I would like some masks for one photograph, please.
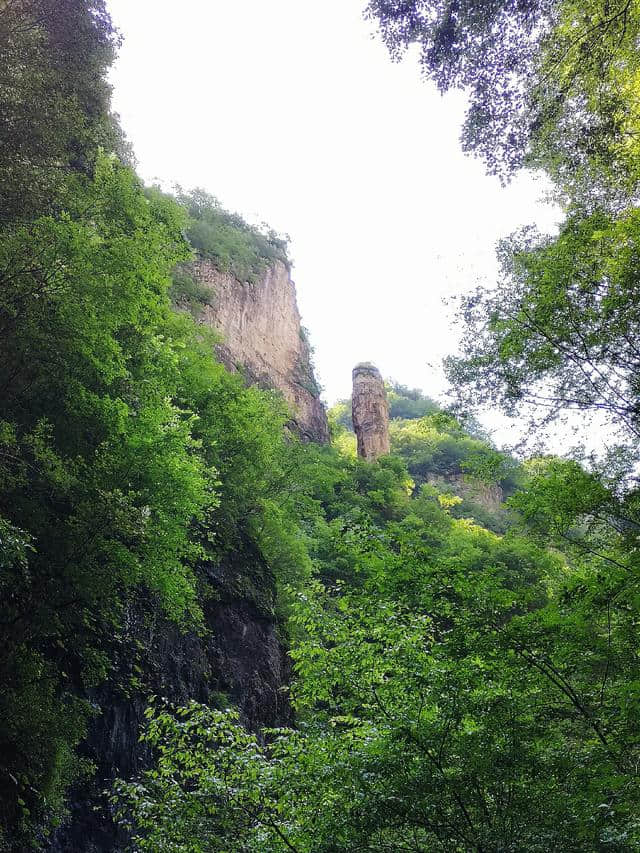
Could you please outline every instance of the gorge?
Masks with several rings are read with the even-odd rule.
[[[640,7],[632,2],[508,0],[490,3],[370,2],[367,14],[397,60],[409,47],[439,91],[461,87],[469,101],[462,146],[481,155],[492,176],[507,180],[522,166],[544,171],[565,217],[552,234],[521,228],[500,243],[495,281],[459,296],[460,346],[445,359],[448,393],[440,401],[387,376],[382,344],[389,329],[421,346],[440,318],[429,299],[403,304],[401,256],[410,245],[440,247],[426,213],[442,221],[461,257],[468,248],[458,229],[462,206],[488,219],[486,199],[472,199],[466,182],[439,195],[429,181],[412,224],[392,240],[387,224],[400,222],[401,195],[385,207],[379,188],[384,176],[399,190],[424,167],[441,171],[442,161],[408,156],[411,126],[380,110],[378,79],[364,63],[344,102],[356,123],[370,79],[371,104],[398,145],[368,169],[337,121],[325,137],[353,174],[332,189],[313,183],[309,148],[292,144],[291,173],[313,214],[306,223],[318,263],[315,287],[330,316],[336,351],[358,357],[353,330],[380,315],[368,352],[383,360],[355,364],[351,396],[325,410],[314,371],[311,345],[298,311],[289,238],[228,210],[206,189],[143,181],[111,103],[110,67],[122,41],[103,0],[5,0],[0,9],[0,853],[547,853],[634,853],[640,849],[640,443],[640,246],[638,106]],[[145,71],[144,98],[197,94],[197,108],[166,117],[153,149],[172,139],[181,165],[200,147],[210,164],[221,136],[242,153],[242,176],[265,176],[278,197],[284,177],[265,153],[267,140],[284,147],[301,116],[283,120],[286,90],[308,58],[293,17],[289,51],[274,52],[272,5],[253,4],[264,15],[265,31],[242,9],[242,37],[230,52],[243,76],[253,60],[244,40],[251,28],[265,52],[238,105],[253,126],[243,137],[231,121],[233,69],[178,78],[173,28],[187,20],[198,33],[203,21],[188,3],[168,11],[155,4],[142,33],[153,48],[156,14],[169,13],[173,36],[162,55],[166,86]],[[313,130],[337,39],[330,4],[311,21],[318,71],[304,95]],[[515,418],[528,443],[500,449],[479,419],[485,406]],[[543,431],[568,419],[591,440],[608,430],[598,449],[578,444],[553,454]],[[365,249],[384,286],[372,282],[352,239],[356,223],[371,237]],[[422,261],[408,275],[428,289],[438,273]],[[270,89],[261,72],[279,59],[285,85]],[[389,243],[394,263],[384,264],[376,234]],[[204,112],[216,122],[216,135],[203,133]],[[449,144],[431,115],[427,132]],[[346,287],[362,287],[362,299],[347,299]],[[360,280],[337,261],[348,256]],[[199,4],[217,16],[225,4]]]

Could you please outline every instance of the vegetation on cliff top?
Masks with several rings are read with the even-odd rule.
[[[239,215],[225,210],[214,196],[201,189],[186,193],[179,189],[174,197],[168,195],[184,208],[186,215],[184,233],[193,251],[190,261],[178,264],[173,270],[170,298],[177,307],[188,310],[194,317],[198,317],[212,296],[210,287],[200,281],[195,274],[192,261],[198,259],[209,261],[218,269],[232,275],[240,282],[254,284],[270,265],[278,261],[289,267],[288,246],[288,237],[280,235],[265,225],[260,228],[249,224]],[[157,188],[145,190],[149,196],[161,194]]]
[[[177,192],[177,200],[186,209],[188,216],[185,233],[190,243],[200,257],[211,260],[221,270],[231,273],[241,281],[254,282],[259,274],[277,260],[289,266],[287,251],[288,237],[279,235],[267,226],[260,228],[250,225],[238,214],[231,213],[223,209],[215,197],[200,188],[189,193]]]

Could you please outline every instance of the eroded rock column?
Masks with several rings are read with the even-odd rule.
[[[378,369],[371,363],[360,363],[353,369],[352,414],[353,425],[357,438],[358,455],[362,458],[372,461],[390,452],[389,426],[389,407],[382,377]]]

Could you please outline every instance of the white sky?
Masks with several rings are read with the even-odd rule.
[[[329,402],[350,395],[351,367],[360,360],[373,360],[385,375],[439,397],[446,387],[439,362],[456,348],[456,333],[442,299],[495,278],[494,244],[520,225],[534,222],[546,230],[558,219],[555,210],[538,202],[543,188],[527,176],[506,189],[484,174],[482,163],[462,155],[458,140],[465,102],[460,92],[441,97],[432,85],[422,80],[414,57],[395,65],[362,13],[367,0],[181,0],[109,0],[110,10],[125,39],[113,76],[115,107],[132,142],[144,179],[206,188],[227,207],[289,234],[300,308],[314,346],[317,371]]]

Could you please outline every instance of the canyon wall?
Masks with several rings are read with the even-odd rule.
[[[221,334],[222,339],[217,355],[230,370],[243,370],[249,383],[280,391],[289,405],[292,414],[291,427],[305,440],[326,443],[329,439],[326,411],[320,399],[311,361],[311,353],[297,305],[295,286],[284,263],[276,261],[264,270],[254,283],[240,281],[231,274],[222,272],[209,260],[199,260],[191,266],[195,278],[211,290],[210,303],[204,306],[203,321]]]

